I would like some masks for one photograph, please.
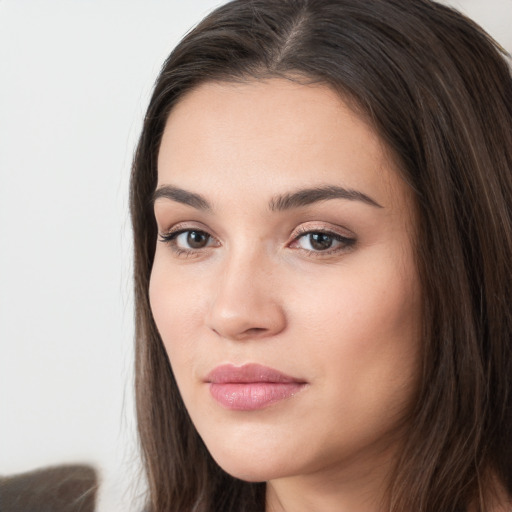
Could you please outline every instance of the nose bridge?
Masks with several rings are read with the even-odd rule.
[[[224,260],[218,276],[215,280],[216,284],[210,308],[208,321],[211,328],[220,336],[232,339],[245,339],[255,337],[265,337],[279,332],[285,327],[285,316],[278,297],[278,287],[276,281],[276,263],[266,254],[261,245],[252,244],[245,247],[240,247],[229,252]]]

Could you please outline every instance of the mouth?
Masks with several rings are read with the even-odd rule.
[[[272,368],[256,364],[247,364],[240,367],[229,364],[219,366],[209,373],[205,380],[209,385],[211,395],[223,408],[240,411],[250,411],[262,409],[274,403],[293,397],[307,385],[305,381],[286,375]]]

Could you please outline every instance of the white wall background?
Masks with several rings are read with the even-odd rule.
[[[137,462],[132,399],[132,343],[131,246],[127,194],[130,163],[152,85],[164,59],[183,34],[219,1],[207,0],[0,0],[0,475],[27,471],[38,467],[69,462],[88,462],[100,468],[103,481],[98,510],[105,512],[137,510]],[[512,52],[512,0],[454,0],[449,2],[475,19]]]

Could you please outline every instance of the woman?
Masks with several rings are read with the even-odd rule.
[[[217,9],[184,38],[164,64],[148,109],[133,168],[131,198],[135,243],[138,421],[153,510],[194,511],[503,511],[511,508],[512,478],[512,356],[511,351],[512,245],[512,80],[501,52],[483,31],[455,11],[427,0],[237,0]]]

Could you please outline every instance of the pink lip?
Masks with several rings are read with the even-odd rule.
[[[205,382],[210,383],[210,392],[213,398],[225,408],[234,410],[245,411],[258,410],[278,401],[291,397],[304,388],[305,382],[301,380],[291,377],[271,368],[256,364],[247,364],[240,367],[228,364],[217,367],[207,375]]]

